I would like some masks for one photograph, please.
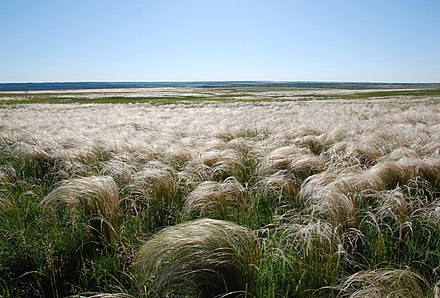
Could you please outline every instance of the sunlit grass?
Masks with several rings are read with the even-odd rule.
[[[172,100],[168,105],[154,105],[150,103],[108,105],[80,104],[94,101],[86,95],[73,104],[36,104],[3,106],[0,110],[0,238],[0,296],[9,297],[53,296],[140,297],[212,297],[361,297],[365,296],[430,297],[440,281],[440,108],[435,91],[393,91],[368,93],[316,90],[322,97],[314,97],[312,90],[251,90],[245,92],[234,90],[209,90],[202,94],[188,94],[183,89],[178,97],[168,89],[165,96],[143,96],[147,100]],[[121,102],[140,99],[113,95],[102,100]],[[49,98],[54,94],[40,94],[40,99]],[[188,103],[179,103],[186,95]]]

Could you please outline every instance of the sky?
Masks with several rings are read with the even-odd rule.
[[[440,82],[440,0],[218,0],[0,0],[0,82],[143,81],[235,81],[239,80],[379,82]]]

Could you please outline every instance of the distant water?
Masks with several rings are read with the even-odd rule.
[[[286,82],[264,81],[196,81],[194,82],[56,82],[34,83],[0,83],[0,91],[31,91],[56,90],[100,89],[125,88],[143,88],[166,87],[181,87],[204,88],[227,87],[281,87],[304,88],[327,88],[350,89],[389,89],[412,88],[439,88],[440,84],[432,83],[374,83],[344,82]]]

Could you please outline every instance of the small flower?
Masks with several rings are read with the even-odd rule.
[[[169,225],[173,225],[174,223],[175,218],[174,217],[172,214],[168,214],[167,219],[168,226]]]
[[[120,243],[119,241],[117,250],[118,254],[118,257],[122,257],[125,253],[125,247],[121,241]]]

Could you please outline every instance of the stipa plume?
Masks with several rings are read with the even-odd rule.
[[[135,174],[127,186],[125,190],[128,196],[122,201],[125,206],[133,211],[137,214],[142,213],[152,213],[160,209],[163,210],[177,207],[179,203],[177,181],[174,171],[168,166],[158,161],[154,161],[147,164],[147,166],[141,171]],[[167,216],[164,213],[161,217]]]
[[[397,165],[401,168],[403,175],[403,180],[406,182],[412,178],[419,177],[424,179],[430,182],[434,186],[440,186],[440,158],[429,158],[423,159],[411,157],[407,157],[401,159],[397,161]]]
[[[220,181],[230,177],[240,178],[246,170],[243,164],[236,154],[233,150],[223,150],[223,151],[216,153],[211,152],[202,157],[201,160],[202,163],[210,168],[212,180]]]
[[[138,169],[138,167],[136,164],[130,163],[130,161],[122,156],[117,156],[102,164],[102,173],[109,176],[113,177],[115,181],[121,184],[127,184],[135,174]]]
[[[437,242],[439,235],[438,199],[434,199],[436,195],[433,187],[425,180],[418,178],[413,178],[405,185],[399,186],[392,190],[382,191],[368,196],[373,199],[371,203],[370,212],[366,212],[364,217],[360,223],[360,228],[370,234],[370,237],[366,240],[376,247],[376,256],[382,256],[388,252],[396,263],[411,256],[416,259],[421,259],[425,258],[424,265],[431,262],[436,263],[436,258],[427,258],[428,254],[434,254],[438,246]],[[438,266],[432,264],[427,266]]]
[[[190,152],[181,148],[174,148],[167,150],[164,154],[164,161],[175,169],[177,170],[181,170],[186,163],[192,159],[192,156]]]
[[[373,190],[378,191],[394,189],[398,185],[406,184],[410,179],[419,177],[427,180],[434,186],[439,183],[440,177],[439,159],[431,159],[423,160],[419,158],[409,157],[405,157],[395,161],[384,161],[379,163],[366,171],[361,175],[359,175],[356,187],[362,190]]]
[[[396,161],[406,157],[414,157],[414,158],[418,157],[417,152],[413,149],[403,147],[395,149],[389,154],[389,159],[393,161]]]
[[[178,179],[180,184],[184,186],[188,191],[192,191],[198,184],[204,181],[209,181],[213,180],[212,169],[211,167],[203,163],[203,159],[197,158],[191,160],[185,164],[183,170],[178,173]]]
[[[387,189],[392,189],[399,183],[403,182],[403,173],[401,169],[395,162],[389,161],[385,161],[379,163],[363,173],[356,185],[359,189],[363,189],[374,190],[379,191]]]
[[[313,289],[317,289],[337,280],[340,273],[341,264],[346,262],[348,256],[335,229],[328,222],[308,216],[298,214],[294,209],[276,218],[275,228],[272,239],[266,243],[265,251],[266,261],[275,267],[273,274],[277,276],[278,282],[290,289],[290,293],[284,295],[303,295],[307,296],[307,292]],[[273,280],[274,276],[268,276],[269,280]]]
[[[133,198],[141,204],[148,204],[149,201],[157,199],[161,200],[162,199],[169,201],[174,199],[177,194],[177,185],[176,176],[173,170],[168,166],[158,161],[148,163],[146,167],[141,171],[136,173],[127,186],[126,190],[131,198]]]
[[[318,154],[321,152],[325,145],[326,140],[326,136],[323,134],[318,136],[314,135],[307,135],[303,137],[294,140],[294,143],[298,145],[300,147],[306,147],[310,149],[314,154]]]
[[[207,181],[223,181],[229,177],[233,177],[238,180],[242,180],[250,174],[242,161],[233,150],[225,150],[217,153],[209,152],[198,158],[192,159],[186,163],[182,171],[179,172],[179,179],[186,188],[191,192],[200,182]]]
[[[257,269],[260,259],[260,255],[256,239],[252,231],[246,228],[227,221],[208,219],[201,219],[166,228],[156,234],[140,248],[135,261],[135,266],[139,274],[139,279],[144,281],[147,288],[151,287],[152,291],[162,297],[211,297],[225,295],[222,297],[238,297],[253,293]]]
[[[48,179],[53,173],[58,158],[49,154],[49,153],[38,144],[34,142],[30,143],[20,141],[16,143],[11,146],[11,155],[15,162],[16,171],[24,178],[30,178],[30,177],[38,179]]]
[[[212,166],[214,180],[223,180],[229,177],[235,177],[237,180],[245,176],[246,170],[245,166],[235,153],[236,152],[230,151],[225,151],[215,162]]]
[[[257,184],[258,191],[263,193],[267,196],[274,196],[278,198],[278,200],[282,200],[283,197],[287,197],[287,198],[292,200],[296,199],[300,190],[300,186],[301,184],[299,180],[288,172],[284,170],[281,170],[267,177],[265,177],[260,181]]]
[[[345,173],[341,171],[336,172],[326,172],[312,176],[305,180],[303,184],[299,195],[304,200],[308,202],[312,205],[314,210],[324,215],[334,227],[341,225],[346,228],[352,228],[355,221],[356,207],[356,199],[357,199],[355,186],[356,180],[352,172]]]
[[[285,147],[280,147],[272,151],[264,157],[260,165],[259,169],[259,173],[263,175],[272,174],[280,170],[288,170],[291,166],[292,161],[302,156],[306,156],[310,154],[310,151],[306,149],[293,146],[283,146]]]
[[[400,222],[411,221],[412,217],[417,217],[419,212],[427,206],[428,202],[427,197],[422,194],[416,194],[412,195],[408,193],[405,193],[401,186],[394,189],[380,192],[369,196],[372,197],[378,202],[378,206],[376,212],[377,216],[382,219],[389,218],[393,218]],[[404,186],[408,191],[409,186]]]
[[[244,187],[234,178],[230,177],[223,182],[207,181],[200,183],[188,196],[185,200],[184,211],[187,215],[196,214],[206,217],[224,218],[229,208],[243,208],[246,204],[246,193]]]
[[[115,154],[114,150],[111,150],[102,144],[96,144],[91,147],[81,151],[75,156],[75,160],[89,167],[91,171],[97,169],[101,168],[101,163],[109,161]]]
[[[424,297],[428,296],[425,290],[427,287],[427,282],[422,277],[408,269],[382,269],[380,270],[364,271],[358,272],[348,277],[340,286],[338,297],[362,298],[365,297],[388,297],[415,298]]]
[[[251,128],[246,128],[234,129],[234,131],[229,130],[225,131],[219,131],[216,135],[216,137],[225,141],[229,143],[229,142],[240,139],[252,139],[263,140],[267,138],[269,134],[269,129],[266,127],[262,127],[260,128],[255,126]]]
[[[97,237],[110,243],[118,228],[118,218],[119,206],[118,187],[112,178],[107,176],[94,176],[88,177],[74,178],[60,182],[44,199],[40,204],[44,209],[49,205],[63,203],[68,205],[72,210],[72,212],[81,216],[88,220],[93,231]]]
[[[345,162],[352,165],[357,164],[361,164],[369,166],[376,164],[381,157],[383,157],[384,153],[382,149],[376,144],[369,142],[363,142],[343,141],[335,144],[328,150],[327,149],[326,153],[329,157],[333,163],[338,163]]]
[[[310,261],[315,264],[319,264],[319,262],[314,262],[318,259],[324,259],[331,258],[334,253],[340,253],[339,257],[341,257],[344,252],[341,246],[340,238],[331,224],[325,221],[306,216],[297,215],[294,211],[292,211],[278,217],[277,232],[284,244],[284,249],[292,249],[298,252],[304,257],[304,261]]]

